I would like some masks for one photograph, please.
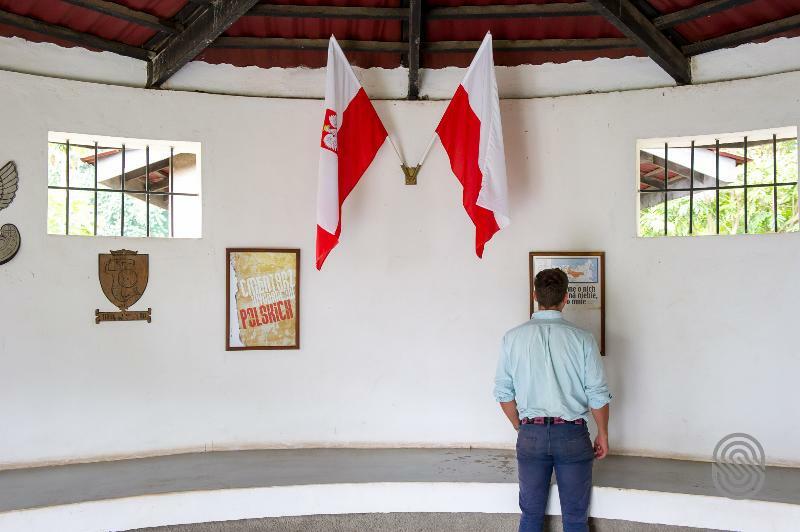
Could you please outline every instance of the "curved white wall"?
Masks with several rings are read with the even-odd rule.
[[[612,407],[611,442],[616,452],[709,458],[716,441],[729,432],[749,432],[763,443],[769,462],[800,465],[800,425],[794,423],[795,377],[800,371],[796,334],[800,234],[643,240],[635,237],[636,138],[748,130],[800,124],[800,72],[704,86],[502,102],[514,224],[490,242],[483,262],[473,256],[473,230],[460,204],[460,192],[441,147],[435,147],[415,187],[406,187],[394,153],[386,145],[345,207],[343,240],[319,274],[313,268],[317,151],[320,101],[232,97],[123,88],[0,72],[0,163],[15,159],[22,179],[18,197],[0,220],[18,224],[24,241],[19,256],[0,268],[0,464],[7,466],[191,450],[298,445],[398,445],[511,446],[514,436],[490,395],[500,335],[527,317],[527,252],[538,249],[595,249],[607,251],[607,370],[616,399]],[[48,130],[202,142],[203,157],[204,239],[168,241],[46,236],[46,143]],[[224,254],[226,246],[302,247],[302,350],[225,353]],[[109,308],[97,282],[97,254],[124,247],[150,254],[150,283],[139,306],[153,308],[153,323],[93,323],[94,308]],[[375,107],[412,162],[421,154],[447,102],[380,101]]]

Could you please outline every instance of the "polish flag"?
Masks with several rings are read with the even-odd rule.
[[[452,170],[463,186],[462,200],[464,208],[476,227],[476,254],[482,258],[484,246],[495,233],[510,224],[508,204],[506,168],[498,92],[494,69],[491,34],[487,33],[462,82],[457,89],[438,126],[436,131],[449,157]]]
[[[329,253],[338,243],[341,232],[341,209],[344,202],[370,164],[387,137],[387,133],[364,90],[356,78],[336,39],[332,35],[329,42],[326,76],[325,103],[325,116],[321,134],[320,149],[317,214],[316,267],[320,270]]]

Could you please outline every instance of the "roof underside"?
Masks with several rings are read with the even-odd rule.
[[[800,0],[565,0],[557,3],[544,0],[421,0],[419,66],[424,68],[467,67],[477,44],[488,30],[494,35],[496,64],[508,66],[649,55],[670,72],[658,58],[660,38],[682,60],[691,55],[738,44],[800,34]],[[188,48],[191,57],[208,63],[266,67],[324,67],[327,57],[323,41],[333,34],[341,41],[349,59],[356,66],[392,68],[409,64],[409,30],[413,38],[413,7],[419,0],[278,0],[256,3],[227,0],[229,4],[244,5],[243,16],[235,15],[207,48]],[[28,40],[108,50],[150,60],[186,30],[201,13],[226,0],[0,0],[0,36],[18,36]],[[646,19],[639,35],[633,35],[613,19],[616,4],[629,4]],[[546,5],[560,9],[555,13],[527,15],[500,6],[525,6]],[[334,14],[322,9],[316,17],[308,7],[369,8]],[[69,30],[101,39],[81,42]],[[647,32],[655,34],[656,52],[648,44]],[[376,13],[383,9],[384,18],[376,19],[365,13]],[[469,6],[484,6],[468,13],[462,11]],[[290,6],[284,13],[279,6]],[[644,42],[637,37],[644,31]]]

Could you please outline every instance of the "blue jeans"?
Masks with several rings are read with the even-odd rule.
[[[561,507],[564,532],[588,532],[588,510],[592,481],[593,448],[586,425],[561,424],[553,425],[542,425],[529,424],[520,426],[517,443],[518,472],[520,489],[519,494],[519,503],[522,514],[519,527],[519,532],[542,532],[552,473],[555,469]]]

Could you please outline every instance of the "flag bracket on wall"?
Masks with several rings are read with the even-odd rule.
[[[405,176],[405,185],[417,185],[417,176],[419,171],[421,167],[421,164],[415,166],[411,166],[401,165],[401,167]]]

